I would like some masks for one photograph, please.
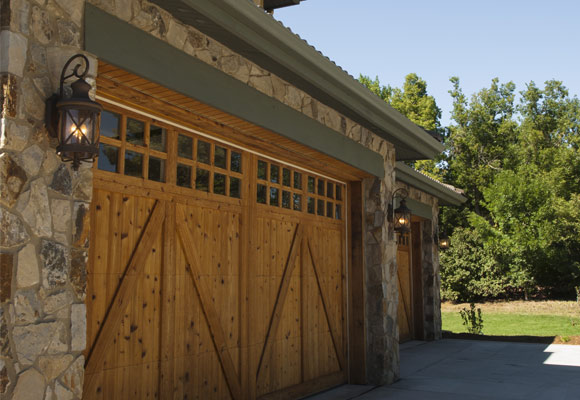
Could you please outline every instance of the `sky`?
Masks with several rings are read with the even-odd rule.
[[[562,81],[572,96],[580,96],[580,0],[484,0],[415,0],[411,1],[375,0],[306,0],[298,5],[275,10],[274,17],[356,78],[361,74],[380,79],[381,84],[402,87],[406,74],[415,72],[427,82],[428,94],[433,95],[442,111],[442,126],[449,125],[452,100],[448,92],[451,88],[450,77],[459,76],[463,92],[469,96],[485,87],[489,87],[492,79],[496,77],[503,83],[513,81],[518,92],[524,90],[531,80],[541,87],[546,80],[556,79]]]

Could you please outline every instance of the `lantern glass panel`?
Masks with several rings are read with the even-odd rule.
[[[95,128],[98,128],[95,119],[95,113],[91,110],[81,110],[66,108],[64,108],[61,118],[60,144],[94,144],[94,138]]]

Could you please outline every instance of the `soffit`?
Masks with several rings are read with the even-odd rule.
[[[233,144],[259,152],[265,152],[282,160],[310,168],[316,172],[328,174],[337,179],[356,180],[371,176],[362,171],[306,146],[276,134],[268,130],[203,103],[102,61],[98,62],[97,93],[106,99],[136,108],[153,116],[157,115],[175,122],[224,139]]]

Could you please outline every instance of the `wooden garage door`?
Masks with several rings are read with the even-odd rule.
[[[399,342],[401,343],[412,339],[413,335],[413,315],[412,278],[411,269],[410,234],[398,235],[397,258],[397,271],[399,294],[398,314]]]
[[[141,398],[217,399],[292,398],[346,381],[345,201],[347,188],[339,181],[257,154],[253,154],[220,141],[110,105],[102,118],[101,152],[95,173],[91,220],[91,237],[87,298],[88,328],[84,398],[116,399]]]

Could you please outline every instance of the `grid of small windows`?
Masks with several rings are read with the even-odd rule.
[[[295,170],[291,168],[264,160],[258,160],[257,169],[257,186],[256,201],[261,204],[265,204],[290,210],[304,212],[315,215],[339,220],[343,219],[344,205],[344,185],[319,177]]]
[[[178,152],[176,172],[176,184],[182,187],[193,188],[197,190],[235,198],[241,198],[242,168],[242,153],[236,150],[179,132],[177,136],[177,144]]]
[[[98,161],[98,169],[159,182],[166,182],[167,148],[167,129],[157,125],[151,121],[142,120],[109,111],[103,111],[101,116],[100,145]]]
[[[159,126],[152,120],[127,115],[106,110],[101,113],[100,148],[98,162],[98,169],[106,171],[163,183],[174,182],[177,186],[239,199],[242,193],[242,152],[186,133]],[[170,159],[175,167],[167,168]],[[167,151],[171,148],[175,149],[176,155]]]

